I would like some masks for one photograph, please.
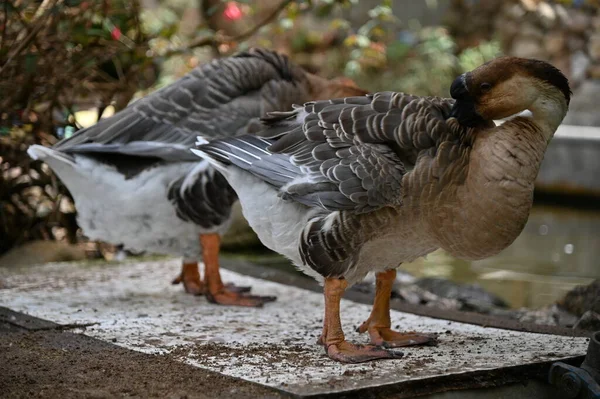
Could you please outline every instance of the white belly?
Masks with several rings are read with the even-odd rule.
[[[228,223],[208,231],[192,223],[183,221],[177,217],[175,208],[167,197],[167,190],[170,183],[188,172],[196,163],[175,163],[149,169],[128,180],[113,168],[83,156],[76,156],[77,174],[58,171],[59,176],[65,183],[73,196],[78,213],[78,222],[86,236],[94,240],[100,240],[115,244],[123,244],[126,248],[153,253],[168,254],[190,258],[198,258],[201,253],[198,235],[202,233],[213,232],[222,233],[228,228]]]
[[[263,244],[268,248],[287,257],[297,267],[307,274],[321,281],[321,276],[302,262],[299,250],[301,233],[308,221],[319,210],[311,208],[293,201],[284,201],[278,197],[277,190],[270,185],[246,172],[231,168],[227,173],[227,180],[237,193],[244,216]]]

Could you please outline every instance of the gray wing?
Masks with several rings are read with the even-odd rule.
[[[56,144],[53,148],[66,152],[105,153],[115,153],[145,157],[156,157],[166,160],[198,160],[189,150],[198,134],[211,138],[225,137],[247,133],[256,129],[260,124],[259,118],[269,111],[287,109],[294,103],[301,103],[306,100],[305,75],[302,69],[290,63],[287,58],[274,52],[261,49],[253,49],[235,56],[213,61],[197,68],[176,82],[137,101],[113,116],[102,120],[92,127],[78,131],[75,135]]]
[[[402,180],[407,170],[413,167],[420,152],[429,149],[434,149],[439,140],[448,140],[451,133],[446,124],[452,105],[452,100],[414,97],[398,93],[377,93],[373,95],[308,103],[290,112],[271,113],[265,120],[271,127],[259,133],[265,138],[246,136],[214,141],[198,148],[221,161],[236,164],[278,188],[281,196],[311,206],[317,206],[329,210],[351,210],[357,213],[369,212],[383,207],[400,205],[402,198]]]

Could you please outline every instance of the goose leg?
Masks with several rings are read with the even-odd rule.
[[[205,270],[206,296],[210,302],[225,305],[256,307],[261,307],[265,303],[275,301],[277,297],[271,296],[262,296],[252,295],[241,292],[240,288],[244,291],[245,287],[231,287],[223,284],[220,274],[219,265],[219,260],[220,236],[217,234],[200,234],[200,240],[202,247]]]
[[[400,352],[391,350],[387,350],[373,345],[357,345],[346,341],[342,328],[340,318],[340,300],[347,286],[346,279],[326,278],[324,287],[325,301],[325,323],[322,336],[320,340],[325,347],[326,352],[329,357],[334,360],[345,363],[357,363],[380,359],[399,359],[404,355]]]
[[[390,302],[392,286],[396,276],[396,270],[390,270],[376,274],[376,289],[374,303],[370,316],[356,331],[363,333],[368,331],[372,344],[385,347],[399,347],[428,344],[436,344],[436,337],[425,335],[412,332],[402,333],[397,332],[391,329],[390,310]]]
[[[206,290],[205,283],[200,277],[198,262],[189,262],[183,261],[182,266],[182,271],[171,283],[175,285],[183,283],[185,292],[195,295],[204,295]],[[251,291],[251,287],[245,286],[236,286],[232,283],[224,284],[229,290],[242,293]]]
[[[183,283],[184,288],[186,292],[195,295],[203,295],[205,292],[205,286],[204,281],[201,280],[199,271],[198,262],[191,262],[184,260],[182,263],[182,270],[180,275],[172,281],[172,284],[176,284]]]
[[[185,292],[194,295],[204,295],[206,290],[205,283],[200,277],[199,267],[196,261],[184,261],[182,263],[182,271],[172,282],[173,285],[183,283]],[[230,290],[236,292],[249,292],[252,287],[242,286],[238,287],[231,283],[225,284],[225,286]]]

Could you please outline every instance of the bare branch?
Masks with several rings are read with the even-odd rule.
[[[46,7],[43,15],[36,17],[36,24],[29,34],[17,47],[13,52],[7,59],[6,63],[0,68],[0,76],[3,70],[7,67],[14,58],[20,54],[23,50],[29,46],[39,32],[44,26],[47,18],[51,15],[52,11],[51,9],[59,0],[54,0],[52,4],[48,4],[48,1],[44,1],[44,2],[38,9],[39,11],[42,7]]]

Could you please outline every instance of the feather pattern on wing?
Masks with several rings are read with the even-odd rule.
[[[213,149],[234,163],[277,187],[283,198],[297,201],[309,206],[317,206],[327,210],[350,210],[356,213],[368,212],[387,206],[400,206],[402,199],[402,180],[407,171],[413,167],[420,152],[435,147],[440,140],[447,139],[452,134],[445,123],[453,103],[448,99],[415,97],[399,93],[384,92],[373,95],[307,103],[288,112],[273,112],[263,119],[270,127],[258,133],[265,139],[257,139],[247,136],[222,140],[201,146],[201,150],[209,152]],[[245,142],[250,141],[261,149],[250,148]]]
[[[307,101],[306,73],[297,66],[290,63],[287,57],[262,49],[252,49],[235,56],[216,60],[198,67],[178,81],[139,100],[112,117],[101,120],[95,125],[79,131],[71,137],[56,144],[55,149],[69,153],[110,152],[138,156],[152,156],[167,160],[197,160],[189,151],[197,134],[213,138],[233,136],[254,131],[260,127],[259,117],[270,111],[289,108],[295,103]]]

